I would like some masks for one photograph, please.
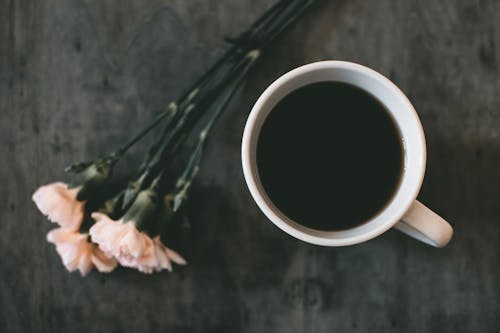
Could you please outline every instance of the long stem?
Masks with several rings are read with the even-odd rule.
[[[149,125],[144,128],[132,138],[118,149],[115,153],[111,154],[119,158],[132,146],[141,139],[152,129],[158,125],[165,117],[169,116],[170,120],[175,115],[176,109],[175,107],[168,107],[165,111],[161,112]]]
[[[205,127],[202,131],[205,137],[209,134],[208,133],[218,118],[226,108],[229,103],[232,99],[237,91],[241,86],[244,82],[247,74],[250,70],[255,64],[260,55],[258,52],[252,51],[247,54],[247,58],[248,62],[245,66],[240,72],[237,78],[235,79],[233,84],[222,99],[220,104],[216,108],[212,116]]]
[[[182,133],[185,129],[189,129],[204,112],[215,100],[218,95],[223,92],[226,87],[227,82],[232,78],[234,74],[239,72],[243,61],[242,62],[232,65],[229,69],[222,77],[220,81],[215,84],[211,89],[206,89],[200,96],[196,104],[190,104],[187,110],[184,111],[181,118],[177,120],[177,122],[165,138],[161,146],[158,150],[154,158],[153,157],[145,172],[151,172],[151,169],[156,168],[161,161],[170,149],[171,146],[176,144]],[[245,58],[242,60],[247,61]]]
[[[208,133],[237,90],[243,83],[247,73],[253,66],[260,55],[261,50],[265,47],[288,26],[295,21],[314,0],[294,2],[288,7],[284,8],[282,12],[278,14],[277,10],[282,8],[287,1],[281,1],[268,11],[268,15],[259,22],[265,22],[270,24],[270,27],[258,27],[263,30],[264,38],[255,37],[259,41],[253,45],[254,41],[247,40],[249,33],[244,34],[240,37],[244,42],[248,42],[247,46],[255,46],[255,49],[247,53],[244,60],[248,57],[250,61],[241,71],[231,87],[222,98],[221,101],[208,121],[205,127],[201,130],[198,141],[192,153],[184,170],[178,179],[176,185],[174,192],[174,203],[173,210],[177,211],[186,197],[186,194],[192,182],[198,171],[202,153]],[[256,29],[254,37],[256,36],[259,29]],[[287,15],[280,16],[284,11]]]
[[[288,0],[282,0],[276,4],[264,14],[246,31],[241,34],[242,43],[246,42],[249,47],[257,46],[252,44],[257,42],[260,49],[265,46],[287,27],[291,23],[302,14],[305,9],[315,1],[313,0],[302,0],[291,2]],[[186,108],[189,112],[189,104],[191,100],[198,96],[204,85],[207,85],[217,73],[234,54],[243,45],[234,45],[201,77],[186,92],[175,104],[178,107],[186,106],[186,102],[188,103]],[[147,133],[158,124],[159,120],[163,119],[169,112],[168,111],[159,115],[154,121],[118,150],[118,155],[122,154],[130,147],[138,141]],[[282,18],[284,12],[290,12],[290,15],[286,15]],[[260,40],[264,36],[268,36],[264,40]],[[185,114],[181,120],[185,119]],[[294,8],[300,6],[303,8]]]
[[[247,56],[249,61],[241,71],[238,77],[234,81],[232,85],[226,93],[222,97],[219,104],[216,107],[213,113],[202,130],[200,132],[197,143],[193,150],[184,170],[181,174],[176,183],[176,187],[173,194],[174,198],[173,208],[174,212],[178,210],[186,198],[187,192],[195,176],[197,175],[202,154],[208,134],[217,119],[225,109],[238,90],[244,82],[246,75],[255,63],[259,55],[254,53],[249,53]]]
[[[301,16],[305,11],[308,8],[316,1],[314,0],[304,0],[306,1],[301,1],[294,7],[292,6],[288,7],[290,13],[279,20],[276,20],[273,25],[272,28],[273,31],[268,33],[263,40],[261,48],[265,47],[287,28]]]
[[[253,48],[261,49],[266,46],[289,25],[299,17],[315,0],[299,0],[297,1],[281,0],[274,5],[267,11],[236,39],[236,44],[226,51],[224,55],[181,96],[175,103],[171,103],[167,109],[159,114],[153,121],[113,153],[110,155],[114,160],[118,160],[129,148],[139,141],[162,121],[165,117],[169,116],[165,132],[170,128],[170,124],[175,123],[178,109],[181,109],[180,120],[185,120],[185,115],[182,115],[183,111],[189,110],[189,106],[194,99],[202,92],[203,88],[211,83],[218,75],[224,75],[217,72],[224,68],[237,53],[243,51]],[[157,150],[161,150],[158,142],[155,146]]]
[[[217,62],[189,88],[174,104],[176,113],[172,113],[158,141],[150,148],[145,160],[139,170],[136,180],[131,182],[130,189],[125,197],[124,206],[132,197],[136,190],[140,190],[149,180],[151,175],[157,174],[161,169],[167,157],[180,147],[187,138],[189,132],[208,109],[221,97],[220,103],[215,106],[215,111],[205,130],[209,131],[213,124],[227,105],[251,68],[259,57],[263,49],[287,27],[301,15],[315,0],[281,0],[268,10],[245,31],[239,35],[232,45]],[[166,115],[160,114],[154,122],[117,151],[119,156],[155,126]]]
[[[227,81],[232,79],[233,75],[240,73],[239,80],[243,80],[248,71],[260,54],[260,50],[256,50],[257,57],[251,61],[250,65],[244,70],[240,69],[248,59],[248,54],[239,58],[233,66],[221,64],[221,61],[230,60],[233,55],[229,52],[219,61],[215,64],[216,69],[210,71],[211,76],[207,75],[201,80],[200,85],[206,85],[215,84],[215,87],[204,89],[198,88],[196,101],[187,105],[185,110],[179,113],[179,118],[164,140],[156,155],[146,169],[146,172],[151,172],[164,158],[171,144],[176,142],[176,139],[181,131],[190,126],[186,124],[189,117],[192,115],[191,124],[195,122],[200,117],[202,113],[212,102],[212,98],[225,89],[225,85]],[[289,2],[283,0],[278,3],[259,20],[260,25],[254,25],[252,29],[242,35],[252,36],[257,39],[257,44],[261,44],[266,45],[272,38],[258,40],[260,37],[258,31],[263,30],[262,34],[272,34],[274,39],[283,29],[280,24],[288,25],[300,15],[314,0]],[[220,107],[216,117],[211,121],[214,122],[218,116],[226,106],[232,96],[232,93],[224,106]],[[262,46],[260,45],[252,45],[254,41],[244,40],[250,46]]]

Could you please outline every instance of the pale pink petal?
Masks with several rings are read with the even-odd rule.
[[[106,233],[103,233],[101,237],[92,237],[92,240],[98,244],[99,244],[99,248],[102,250],[110,256],[115,256],[113,244],[115,243],[116,235],[118,233],[113,230]]]
[[[141,265],[146,266],[153,267],[158,265],[158,260],[155,252],[155,245],[152,239],[148,236],[147,236],[143,239],[146,244],[146,249],[143,257],[139,258],[138,260]]]
[[[102,228],[103,232],[97,235],[92,235],[92,240],[100,245],[102,249],[106,251],[107,252],[113,252],[114,247],[113,244],[114,244],[121,233],[122,229],[109,226],[110,227]]]
[[[157,247],[155,247],[156,249],[156,254],[159,266],[163,269],[166,269],[171,272],[172,270],[172,265],[170,260],[167,255],[161,248]]]
[[[120,251],[131,255],[131,256],[136,258],[141,257],[144,253],[146,245],[142,236],[132,225],[130,226],[134,228],[129,228],[125,234],[120,240]]]
[[[173,250],[165,246],[161,241],[160,237],[157,235],[154,239],[156,245],[162,249],[168,257],[170,260],[179,265],[186,265],[187,263],[185,259],[179,254]]]
[[[64,265],[67,269],[67,270],[71,272],[75,270],[78,266],[78,259],[79,253],[77,248],[74,244],[70,243],[57,244],[56,249],[61,258]]]
[[[122,246],[122,240],[129,232],[128,228],[125,225],[116,223],[120,227],[115,228],[113,232],[109,232],[108,234],[101,236],[101,241],[99,244],[102,248],[108,252],[112,253],[116,257],[117,257],[123,254],[128,255],[125,251],[127,250]]]
[[[153,254],[154,247],[151,238],[145,239],[145,249],[143,255],[140,257],[135,257],[129,254],[122,253],[118,258],[120,264],[126,267],[136,268],[140,270],[144,267],[152,267],[156,266],[156,259]]]
[[[92,212],[91,214],[92,220],[93,218],[96,222],[100,222],[106,220],[111,220],[106,214],[99,212]]]
[[[50,230],[47,234],[47,239],[50,243],[54,243],[67,242],[71,240],[74,232],[68,229],[64,228],[55,228],[57,229]]]
[[[91,259],[90,252],[91,252],[90,245],[89,247],[81,253],[79,258],[78,271],[79,269],[81,275],[84,276],[88,274],[92,268],[93,266]],[[87,243],[87,244],[91,245],[88,243]]]
[[[91,214],[92,219],[94,219],[96,223],[93,225],[89,231],[89,232],[92,236],[95,233],[101,233],[103,228],[104,228],[109,224],[105,223],[102,223],[106,221],[105,216],[107,217],[106,215],[96,212],[95,212]]]
[[[97,222],[90,228],[89,233],[93,241],[98,244],[101,249],[105,252],[114,255],[114,250],[115,248],[113,244],[115,243],[117,238],[121,236],[119,235],[124,232],[123,224],[119,221],[114,221],[110,219],[107,215],[100,213],[96,212],[92,214],[92,218]]]
[[[141,272],[144,273],[149,274],[153,273],[153,268],[148,266],[137,266],[139,267],[135,267]]]
[[[105,235],[113,231],[112,229],[119,227],[117,223],[109,218],[107,215],[101,213],[95,212],[91,214],[91,216],[96,222],[91,228],[89,232],[91,236],[95,237],[95,236],[99,237],[101,235]]]
[[[49,220],[62,226],[76,231],[80,226],[83,220],[85,202],[75,200],[79,190],[79,188],[69,189],[66,183],[56,182],[43,186],[36,190],[32,197],[33,200],[41,212],[48,217]]]
[[[117,260],[113,257],[109,257],[97,247],[94,247],[91,260],[92,260],[92,262],[95,266],[100,272],[110,272],[115,269],[118,264]]]
[[[78,269],[83,277],[91,270],[94,265],[92,259],[93,248],[97,249],[96,245],[88,242],[88,234],[76,232],[66,228],[57,228],[59,229],[52,230],[48,233],[47,238],[49,241],[55,244],[57,253],[59,254],[66,269],[71,272]]]
[[[168,257],[174,262],[179,265],[186,265],[187,263],[187,261],[179,254],[173,250],[166,247],[165,246],[165,250]]]

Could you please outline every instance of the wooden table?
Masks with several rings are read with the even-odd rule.
[[[0,202],[0,331],[83,332],[149,332],[500,332],[500,100],[500,2],[491,0],[321,1],[276,43],[251,75],[247,85],[217,124],[204,158],[201,172],[191,194],[188,217],[191,225],[183,252],[189,261],[188,267],[149,276],[122,268],[109,275],[93,272],[83,279],[78,273],[68,274],[45,235],[52,227],[30,201],[35,187],[62,178],[62,169],[71,162],[90,159],[109,151],[153,117],[153,113],[174,98],[224,50],[223,37],[237,33],[273,3],[269,0],[122,0],[44,1],[4,0],[0,2],[0,185],[3,193]],[[240,163],[240,141],[245,120],[259,93],[278,76],[299,65],[324,59],[344,59],[367,65],[390,77],[411,98],[421,118],[428,140],[428,168],[420,199],[448,219],[455,229],[455,237],[446,249],[434,249],[393,231],[361,245],[345,248],[326,248],[309,245],[289,237],[266,220],[252,200],[243,179]],[[131,154],[139,156],[141,148]]]

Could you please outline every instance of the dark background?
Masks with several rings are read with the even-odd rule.
[[[30,198],[37,186],[63,178],[63,168],[71,162],[91,159],[111,150],[152,117],[153,112],[175,98],[189,82],[206,69],[225,47],[221,38],[239,32],[273,3],[269,0],[116,0],[0,1],[0,217],[0,331],[87,332],[96,331],[235,332],[500,332],[500,265],[500,79],[500,2],[492,0],[319,1],[266,55],[250,76],[248,84],[217,124],[203,161],[202,171],[191,194],[188,217],[192,224],[182,251],[190,265],[150,276],[122,268],[109,275],[93,272],[83,279],[78,273],[67,274],[53,246],[44,239],[51,226],[36,209]],[[323,59],[343,59],[367,65],[391,78],[410,97],[420,115],[428,139],[428,167],[420,199],[450,221],[456,231],[453,241],[444,249],[433,249],[393,230],[367,243],[345,248],[323,248],[303,243],[284,234],[266,220],[250,197],[240,168],[240,142],[246,117],[257,97],[276,77],[299,65]]]

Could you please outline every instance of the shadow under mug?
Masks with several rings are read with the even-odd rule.
[[[264,214],[279,228],[297,239],[314,244],[328,246],[345,246],[360,243],[373,238],[393,227],[421,241],[436,247],[444,247],[450,240],[454,230],[445,220],[416,200],[424,177],[426,162],[426,147],[424,133],[416,111],[408,99],[400,89],[388,79],[376,71],[358,64],[342,61],[323,61],[298,67],[280,77],[263,92],[252,109],[245,127],[242,142],[242,163],[245,180],[253,198]],[[296,89],[309,84],[323,81],[334,81],[346,83],[359,87],[377,98],[391,115],[401,134],[403,143],[405,165],[399,187],[388,204],[372,218],[358,226],[349,229],[337,231],[324,231],[309,228],[290,219],[275,206],[266,193],[260,181],[256,161],[257,142],[261,128],[267,116],[281,99]],[[331,219],[335,219],[333,211]]]

